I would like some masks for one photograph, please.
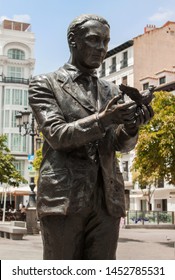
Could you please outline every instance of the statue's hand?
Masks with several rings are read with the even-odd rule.
[[[142,107],[138,107],[136,108],[134,121],[130,122],[131,123],[126,123],[124,126],[125,130],[129,135],[133,135],[137,133],[140,126],[146,124],[151,120],[154,115],[154,112],[151,106],[152,105],[142,105]]]
[[[99,113],[99,118],[103,126],[106,127],[112,124],[122,124],[129,123],[134,120],[136,108],[136,105],[134,101],[123,103],[118,103],[121,99],[121,95],[117,96],[116,96],[111,100],[110,100],[102,112]]]

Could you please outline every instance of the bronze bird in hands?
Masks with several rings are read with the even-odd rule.
[[[151,86],[146,90],[142,93],[139,92],[138,89],[137,89],[133,87],[127,86],[123,84],[122,83],[119,87],[119,88],[122,92],[122,95],[126,94],[127,95],[134,101],[135,101],[138,106],[147,105],[151,102],[154,97],[153,93],[155,89],[155,87],[153,86]]]

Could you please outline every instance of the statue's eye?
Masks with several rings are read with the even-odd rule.
[[[90,36],[89,35],[88,40],[93,43],[97,42],[97,38],[94,36]]]

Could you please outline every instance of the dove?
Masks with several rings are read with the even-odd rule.
[[[151,86],[146,90],[142,93],[139,92],[138,89],[137,89],[133,87],[127,86],[123,84],[122,83],[119,87],[119,88],[122,92],[123,96],[125,94],[129,96],[133,101],[135,101],[138,106],[144,105],[148,105],[152,100],[154,97],[153,92],[155,91],[155,87],[153,86]]]

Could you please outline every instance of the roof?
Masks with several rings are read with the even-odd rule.
[[[158,78],[156,77],[147,76],[145,77],[140,79],[140,81],[142,81],[148,79],[158,80]]]
[[[126,42],[108,51],[105,58],[111,57],[113,55],[124,50],[128,48],[134,44],[133,40],[130,40]]]
[[[169,91],[167,92],[174,91],[175,89],[175,81],[173,81],[171,82],[157,86],[155,90],[156,91]]]
[[[148,33],[157,31],[158,30],[162,29],[172,24],[175,24],[175,22],[173,21],[167,21],[165,24],[160,27],[156,27],[150,30],[145,33],[139,35],[133,38],[134,39],[136,39],[142,36],[143,36]]]
[[[26,31],[30,26],[30,24],[28,23],[14,21],[5,19],[2,23],[3,28],[6,29],[20,31]]]
[[[175,22],[173,21],[168,21],[161,27],[165,27],[171,24],[175,24]]]
[[[175,71],[171,70],[163,69],[159,71],[154,75],[157,75],[164,72],[170,73],[174,74],[175,72]]]

